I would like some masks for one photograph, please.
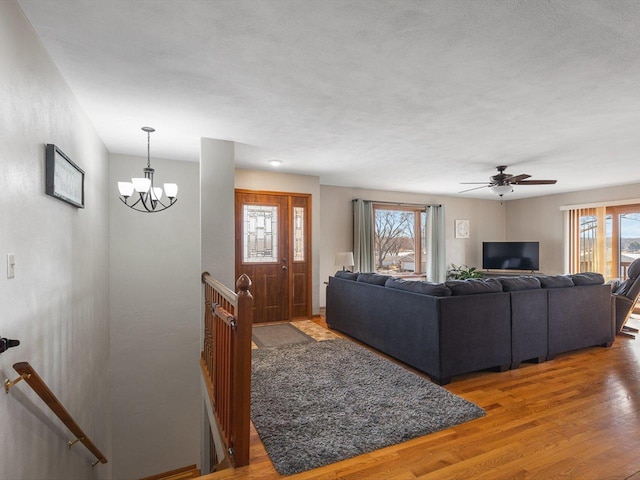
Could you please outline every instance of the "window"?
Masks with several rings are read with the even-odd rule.
[[[386,205],[374,205],[374,247],[375,269],[377,273],[400,276],[407,275],[423,275],[426,271],[426,248],[424,227],[426,223],[426,210],[413,207],[390,207]]]
[[[598,272],[603,274],[607,280],[614,278],[626,279],[627,275],[626,269],[634,259],[640,257],[640,205],[624,205],[570,210],[571,228],[571,273],[588,272]]]
[[[245,204],[243,211],[243,224],[244,228],[243,241],[243,263],[271,263],[278,262],[279,257],[278,252],[278,207],[267,205],[251,205]]]

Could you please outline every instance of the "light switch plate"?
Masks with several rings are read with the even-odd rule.
[[[9,253],[8,255],[7,253],[7,278],[10,279],[15,277],[15,257],[13,253]]]

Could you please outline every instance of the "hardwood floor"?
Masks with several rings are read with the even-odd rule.
[[[282,477],[275,471],[257,434],[252,426],[251,461],[250,466],[206,475],[203,479],[255,479],[268,480],[286,478],[301,480],[324,479],[444,480],[449,479],[497,480],[534,479],[546,480],[555,479],[605,480],[622,479],[640,480],[640,337],[633,339],[618,336],[611,349],[596,347],[560,355],[554,360],[540,364],[524,364],[518,369],[505,372],[482,372],[456,377],[446,389],[478,404],[487,411],[486,417],[423,437],[290,477]]]

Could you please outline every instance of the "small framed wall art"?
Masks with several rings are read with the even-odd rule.
[[[455,220],[455,238],[465,239],[469,237],[469,220]]]
[[[56,146],[52,144],[46,144],[46,194],[68,203],[78,208],[84,208],[84,171],[70,159]]]

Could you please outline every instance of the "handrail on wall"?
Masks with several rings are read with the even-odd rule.
[[[79,441],[98,459],[92,463],[92,467],[100,463],[104,464],[108,462],[105,457],[77,424],[68,412],[28,362],[20,362],[13,365],[13,368],[21,375],[12,381],[5,379],[5,390],[7,394],[12,387],[23,379],[74,435],[75,439],[68,442],[69,449]]]

